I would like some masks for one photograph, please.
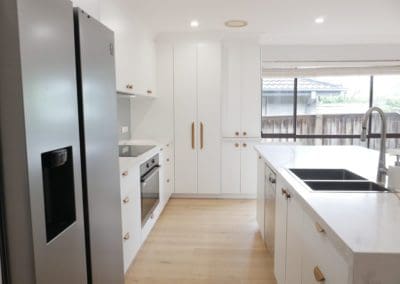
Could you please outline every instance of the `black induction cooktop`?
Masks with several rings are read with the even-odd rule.
[[[156,146],[152,145],[120,145],[119,148],[119,157],[137,157],[154,148]]]

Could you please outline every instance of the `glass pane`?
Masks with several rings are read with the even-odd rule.
[[[267,78],[263,80],[262,103],[262,133],[293,133],[294,127],[294,121],[293,117],[294,109],[294,78]]]
[[[391,149],[400,148],[400,139],[398,138],[388,138],[386,142],[386,145],[387,149]],[[369,148],[376,150],[379,150],[380,148],[380,139],[378,138],[371,138],[370,140],[370,144]]]
[[[329,135],[359,135],[363,116],[369,106],[370,80],[370,76],[336,76],[332,77],[318,77],[298,78],[297,121],[297,134],[300,135],[324,134]]]
[[[304,138],[300,139],[296,139],[296,143],[297,143],[301,145],[350,145],[365,146],[365,143],[361,142],[360,139],[344,138],[323,138],[325,139],[317,138]]]
[[[381,108],[386,112],[387,116],[388,133],[400,133],[400,75],[384,75],[380,76],[374,76],[374,106],[377,106]],[[381,121],[378,115],[374,114],[372,120],[372,133],[380,133]]]

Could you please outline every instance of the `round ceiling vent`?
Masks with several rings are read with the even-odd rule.
[[[229,27],[230,28],[239,28],[246,27],[248,24],[248,22],[243,20],[229,20],[225,22],[225,26]]]

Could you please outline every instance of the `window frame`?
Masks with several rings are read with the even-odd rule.
[[[292,139],[296,142],[297,139],[347,139],[345,138],[354,139],[361,138],[361,133],[360,135],[340,134],[315,134],[305,135],[297,134],[297,120],[298,86],[298,77],[294,77],[294,90],[293,123],[293,133],[263,133],[261,129],[261,137],[265,139],[278,139],[276,138]],[[374,97],[374,75],[370,75],[369,98],[369,107],[373,107]],[[370,148],[370,139],[379,138],[382,136],[380,134],[372,133],[372,119],[369,119],[368,131],[367,136],[367,144]],[[395,138],[400,138],[400,133],[389,133],[386,135],[388,139]],[[263,117],[261,114],[261,120]]]

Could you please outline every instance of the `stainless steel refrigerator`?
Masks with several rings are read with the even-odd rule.
[[[0,173],[1,239],[0,243],[3,283],[52,283],[123,283],[121,211],[119,189],[116,103],[112,32],[80,10],[75,10],[75,27],[72,3],[67,0],[1,0],[0,5],[0,33],[2,37],[0,57]]]

